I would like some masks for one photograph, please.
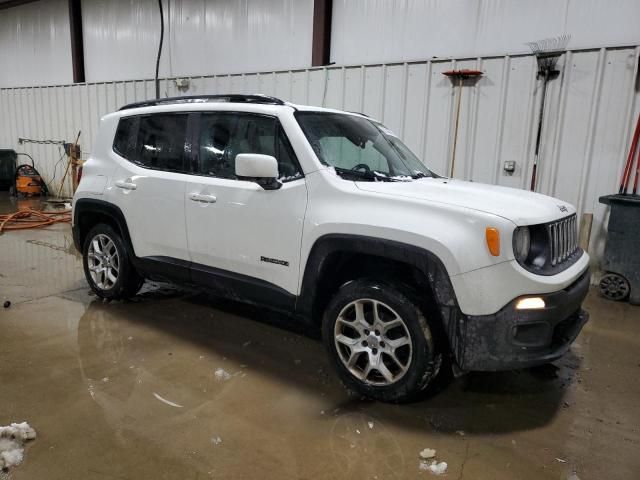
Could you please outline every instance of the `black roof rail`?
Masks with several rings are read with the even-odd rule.
[[[127,104],[119,109],[120,111],[135,108],[163,105],[191,103],[219,102],[238,103],[246,103],[276,105],[285,105],[285,102],[278,98],[260,94],[223,94],[219,95],[199,95],[171,97],[144,101]]]

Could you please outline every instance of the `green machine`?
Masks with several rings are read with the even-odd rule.
[[[14,150],[8,149],[0,149],[0,190],[7,190],[14,185],[17,154]]]

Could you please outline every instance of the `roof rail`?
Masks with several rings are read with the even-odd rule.
[[[221,95],[202,95],[186,96],[170,97],[131,103],[124,106],[119,109],[120,111],[135,108],[163,105],[191,103],[219,102],[238,103],[246,103],[276,105],[285,105],[285,102],[277,98],[260,94],[223,94]]]

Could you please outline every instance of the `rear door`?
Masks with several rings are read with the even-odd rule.
[[[192,276],[197,283],[212,284],[223,277],[240,287],[241,283],[252,285],[250,295],[260,296],[261,292],[272,292],[275,298],[280,292],[285,296],[296,292],[299,272],[300,246],[307,196],[305,180],[292,148],[276,117],[257,114],[224,112],[201,113],[195,124],[193,145],[194,173],[187,182],[185,203],[189,249],[193,264]],[[277,190],[265,190],[253,181],[238,179],[235,175],[235,156],[241,153],[257,153],[275,156],[278,161],[282,187]]]
[[[125,217],[136,256],[152,261],[167,261],[187,264],[189,260],[186,233],[184,192],[187,178],[187,154],[189,147],[187,137],[189,113],[159,113],[148,115],[121,117],[116,133],[112,154],[119,164],[112,187],[112,202],[119,206]]]

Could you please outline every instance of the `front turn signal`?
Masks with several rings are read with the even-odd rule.
[[[496,256],[500,256],[500,234],[498,229],[493,227],[486,227],[486,239],[487,245],[491,255]]]

